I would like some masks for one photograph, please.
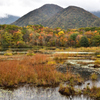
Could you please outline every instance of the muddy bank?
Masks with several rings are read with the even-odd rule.
[[[79,73],[82,77],[86,78],[90,78],[88,77],[92,74],[90,73],[95,73],[99,75],[100,75],[100,68],[94,68],[86,66],[87,67],[73,64],[68,64],[70,63],[66,62],[63,64],[59,64],[56,66],[58,71],[63,72],[61,73],[65,72],[64,73],[68,70],[70,70],[72,72],[76,74]]]

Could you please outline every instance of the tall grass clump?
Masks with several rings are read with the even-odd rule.
[[[96,59],[94,63],[95,64],[100,64],[100,59]]]
[[[35,71],[33,67],[29,66],[21,65],[23,64],[20,65],[18,61],[2,61],[4,62],[0,62],[0,65],[3,67],[0,67],[0,85],[3,86],[7,87],[8,86],[13,86],[20,83],[23,83],[36,82],[37,78],[37,73],[35,73]]]
[[[6,56],[12,56],[13,55],[11,50],[7,50],[4,54]]]
[[[98,74],[92,73],[90,77],[92,80],[97,80],[98,76],[96,75]]]
[[[100,58],[100,55],[97,55],[97,58]]]
[[[58,85],[63,82],[70,81],[72,77],[73,78],[76,78],[77,76],[73,74],[69,71],[65,72],[67,73],[62,73],[56,70],[55,64],[50,62],[49,55],[41,54],[37,54],[33,56],[24,56],[24,58],[19,60],[10,60],[0,61],[0,66],[1,64],[0,71],[0,85],[6,87],[12,86],[16,86],[23,83],[25,84],[30,83],[35,84],[37,86],[49,86]]]
[[[63,95],[69,96],[72,95],[76,95],[77,93],[77,92],[74,87],[70,86],[69,85],[65,86],[60,85],[59,92]]]
[[[73,75],[73,74],[69,72],[70,73],[64,73],[66,74],[57,71],[55,65],[49,64],[47,63],[48,61],[49,56],[47,55],[41,54],[37,54],[33,56],[25,56],[25,58],[20,60],[12,60],[6,61],[8,60],[0,62],[1,67],[0,68],[0,85],[6,87],[13,86],[23,83],[32,83],[38,86],[48,86],[57,85],[62,82],[68,81]]]
[[[28,50],[27,55],[28,56],[34,56],[35,55],[33,51],[32,50]]]
[[[24,58],[20,63],[28,65],[34,65],[39,64],[43,64],[47,62],[48,62],[49,57],[48,59],[49,56],[44,54],[36,54],[33,56],[25,56]]]
[[[87,88],[83,90],[83,94],[87,95],[94,99],[95,100],[99,100],[100,98],[100,87],[96,87],[94,86],[91,88],[87,87]]]

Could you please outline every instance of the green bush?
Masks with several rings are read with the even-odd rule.
[[[81,37],[80,44],[80,46],[84,47],[88,47],[89,46],[89,42],[86,36],[82,36],[84,37]]]

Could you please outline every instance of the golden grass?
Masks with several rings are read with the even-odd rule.
[[[96,59],[94,63],[96,64],[100,64],[100,59]]]
[[[34,70],[33,67],[29,66],[26,66],[19,63],[19,61],[2,61],[4,62],[0,62],[0,67],[1,65],[0,70],[0,85],[3,86],[10,86],[15,85],[21,82],[30,82],[32,79],[35,83],[37,75]]]
[[[53,56],[55,61],[56,60],[65,60],[69,58],[67,57],[77,57],[79,55],[77,54],[66,54],[63,53],[59,54],[54,54]]]
[[[75,88],[71,86],[66,85],[68,86],[64,86],[60,85],[59,92],[63,95],[70,96],[71,95],[75,95],[76,93]]]
[[[98,76],[96,75],[98,74],[92,73],[90,77],[92,80],[97,80]]]
[[[41,54],[37,54],[33,56],[24,56],[26,57],[20,60],[18,60],[0,61],[0,85],[3,86],[7,87],[9,86],[13,86],[17,85],[21,83],[32,83],[36,85],[47,85],[47,86],[59,84],[59,83],[70,80],[70,78],[74,76],[72,73],[68,72],[67,72],[64,74],[60,72],[57,71],[55,65],[49,64],[47,64],[49,57],[48,59],[48,55]]]
[[[80,52],[100,52],[100,47],[86,47],[74,48],[70,47],[65,50],[66,51],[75,51],[73,52],[77,51],[76,52],[82,51]]]
[[[91,88],[90,89],[87,85],[87,87],[83,92],[84,94],[90,96],[92,98],[94,98],[94,100],[99,100],[100,96],[100,87],[96,87],[94,86]]]

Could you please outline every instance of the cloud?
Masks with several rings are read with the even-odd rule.
[[[5,14],[10,14],[20,16],[22,16],[27,13],[33,10],[42,6],[42,5],[50,3],[51,4],[56,4],[60,6],[65,8],[71,5],[78,6],[85,9],[89,11],[97,11],[99,10],[100,12],[100,5],[99,7],[100,1],[100,0],[65,0],[67,1],[63,0],[0,0],[0,16],[5,16]]]
[[[100,10],[100,5],[99,7],[100,1],[100,0],[67,0],[65,3],[64,0],[60,0],[62,1],[59,1],[59,5],[62,5],[64,7],[69,7],[67,6],[72,5],[77,6],[83,8],[89,11],[96,11]]]

